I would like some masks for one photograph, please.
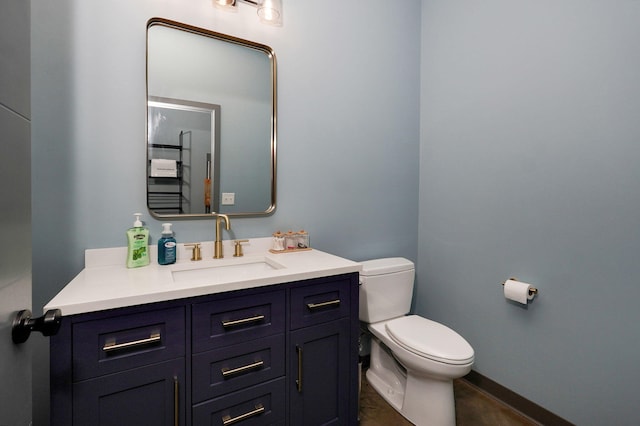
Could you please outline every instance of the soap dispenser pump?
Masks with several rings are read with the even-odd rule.
[[[136,218],[133,227],[128,229],[126,233],[128,242],[127,259],[126,266],[129,268],[139,267],[148,265],[150,261],[148,247],[149,233],[148,229],[144,227],[140,219],[142,213],[133,213]]]
[[[176,262],[176,241],[173,235],[173,231],[171,229],[172,223],[164,223],[161,237],[158,241],[158,265],[167,265],[172,264]]]

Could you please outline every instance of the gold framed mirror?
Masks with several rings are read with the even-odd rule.
[[[161,18],[152,18],[147,25],[147,130],[146,147],[147,205],[152,215],[158,218],[210,218],[211,214],[222,213],[232,216],[258,216],[273,213],[276,205],[276,133],[277,111],[275,53],[268,46]]]

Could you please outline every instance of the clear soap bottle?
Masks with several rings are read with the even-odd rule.
[[[150,261],[148,247],[149,233],[148,229],[144,227],[140,219],[141,215],[140,213],[135,213],[136,219],[132,228],[130,228],[126,231],[128,246],[126,267],[131,268],[140,267],[148,265]]]
[[[173,231],[171,229],[172,223],[164,223],[161,237],[158,241],[158,264],[163,265],[167,265],[172,264],[176,262],[176,250],[177,246],[176,241],[173,235]]]

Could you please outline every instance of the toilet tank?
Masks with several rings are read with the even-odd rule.
[[[373,323],[405,315],[410,311],[413,292],[415,269],[413,261],[403,258],[384,258],[361,262],[362,269],[360,273],[359,306],[359,317],[362,322]]]

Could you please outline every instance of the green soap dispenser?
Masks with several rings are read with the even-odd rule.
[[[150,261],[148,246],[149,236],[149,230],[145,227],[143,225],[140,219],[141,213],[133,213],[136,218],[133,227],[128,229],[126,233],[127,235],[128,245],[127,262],[126,264],[127,268],[134,268],[148,265]]]

